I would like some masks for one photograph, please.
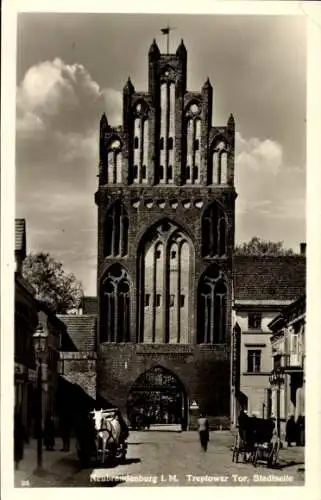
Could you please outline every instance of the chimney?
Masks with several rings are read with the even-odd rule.
[[[306,254],[306,244],[305,242],[301,242],[300,245],[300,255],[305,256]]]

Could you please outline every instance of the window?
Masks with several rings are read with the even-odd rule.
[[[294,354],[298,354],[298,335],[299,334],[295,333],[291,335],[291,353]]]
[[[129,342],[130,333],[130,293],[129,282],[127,273],[118,263],[110,268],[105,279],[103,280],[101,292],[102,293],[101,300],[103,313],[101,319],[101,336],[103,341],[112,342]]]
[[[171,165],[169,165],[168,170],[168,180],[172,180],[173,176],[173,170]]]
[[[173,138],[171,137],[169,138],[168,139],[167,144],[168,150],[172,150],[173,148]]]
[[[175,296],[174,295],[170,295],[170,307],[174,307],[175,300]]]
[[[145,307],[149,307],[150,303],[150,296],[149,294],[145,294]]]
[[[139,178],[138,177],[138,166],[136,165],[134,165],[133,174],[135,179]]]
[[[198,167],[197,165],[193,167],[193,176],[194,180],[198,179]]]
[[[143,165],[142,168],[142,178],[145,179],[146,179],[146,165]]]
[[[248,373],[259,373],[261,370],[261,350],[248,350],[247,363],[247,369]]]
[[[199,150],[199,141],[197,138],[194,143],[194,150],[197,151]]]
[[[134,149],[138,149],[139,147],[139,141],[138,137],[135,137],[134,140]]]
[[[156,307],[160,307],[161,305],[161,296],[160,294],[156,294]]]
[[[248,316],[248,328],[251,329],[261,329],[261,325],[262,317],[261,313],[250,313]]]
[[[116,201],[107,212],[104,224],[104,256],[123,256],[127,254],[128,250],[128,228],[129,228],[127,212],[126,210],[119,200]]]
[[[162,136],[160,139],[160,150],[163,150],[164,148],[164,139]]]
[[[282,365],[281,361],[282,355],[278,354],[273,357],[273,368],[274,370],[279,369]]]
[[[226,342],[226,333],[227,329],[226,325],[227,317],[227,288],[224,279],[217,279],[216,274],[216,266],[212,266],[208,271],[207,275],[203,277],[199,285],[198,302],[198,343],[221,344]]]
[[[156,250],[156,259],[160,259],[161,257],[161,251],[160,250]]]
[[[202,256],[207,257],[222,256],[226,254],[227,250],[227,228],[225,212],[215,203],[214,203],[207,208],[203,215],[202,222]]]
[[[175,259],[176,258],[177,252],[175,251],[171,251],[171,259]]]
[[[161,165],[160,164],[159,175],[160,180],[163,180],[164,178],[164,167]]]
[[[180,295],[180,307],[184,307],[185,301],[185,295]]]

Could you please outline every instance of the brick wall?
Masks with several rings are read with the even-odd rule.
[[[226,426],[229,421],[230,389],[230,353],[226,346],[213,345],[209,346],[201,345],[157,344],[112,344],[104,343],[99,346],[97,365],[97,396],[120,408],[122,412],[127,413],[127,402],[129,393],[136,379],[147,370],[155,366],[160,366],[168,370],[178,378],[184,389],[187,399],[188,406],[196,399],[201,410],[205,411],[214,427],[221,423]]]
[[[65,380],[80,387],[89,397],[96,399],[96,353],[74,352],[67,353],[63,351],[60,355],[61,365],[60,374]]]
[[[130,186],[103,187],[96,194],[96,202],[99,206],[98,217],[98,269],[97,278],[99,291],[101,281],[107,270],[113,263],[118,262],[128,271],[131,284],[131,341],[135,342],[137,338],[137,320],[136,303],[138,290],[137,275],[137,259],[143,237],[150,228],[164,218],[168,218],[182,228],[190,238],[193,244],[195,257],[193,261],[191,300],[194,308],[190,315],[190,336],[192,344],[196,338],[197,313],[197,289],[200,277],[211,263],[215,263],[227,276],[227,282],[231,284],[232,276],[232,255],[234,244],[234,207],[236,195],[234,189],[228,189],[196,187],[191,188],[167,187],[161,188]],[[213,259],[208,260],[201,257],[201,217],[208,204],[215,200],[219,201],[224,208],[227,216],[227,229],[228,239],[227,258]],[[121,199],[128,213],[129,218],[128,255],[120,259],[110,258],[104,258],[103,252],[104,226],[105,214],[111,203],[117,198]],[[231,320],[231,286],[228,285],[228,322],[227,335],[230,336]],[[165,206],[160,209],[159,204],[160,200],[165,201]],[[146,205],[152,200],[153,204],[149,209]],[[100,329],[100,325],[98,325],[98,336]],[[177,201],[177,206],[173,203]],[[98,293],[98,303],[100,298]]]

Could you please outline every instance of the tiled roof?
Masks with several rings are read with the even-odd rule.
[[[99,313],[98,312],[98,308],[97,297],[90,296],[86,296],[84,297],[83,298],[83,314],[90,315]]]
[[[235,300],[294,300],[305,293],[306,273],[306,260],[304,256],[298,255],[293,256],[236,256],[234,264],[234,288]]]
[[[63,351],[95,351],[96,335],[96,315],[57,315],[58,318],[66,325],[67,333],[62,339],[62,345],[61,347]]]
[[[25,223],[25,219],[15,219],[15,251],[25,252],[26,250],[26,234]]]

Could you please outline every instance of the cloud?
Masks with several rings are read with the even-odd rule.
[[[257,138],[252,138],[245,140],[237,131],[236,136],[236,152],[238,159],[238,169],[245,170],[250,170],[254,172],[259,172],[262,174],[272,174],[276,175],[278,173],[283,161],[283,150],[281,145],[270,139],[261,140]]]
[[[82,280],[87,293],[95,293],[97,242],[97,209],[94,202],[94,194],[97,188],[97,175],[99,156],[99,122],[102,112],[106,112],[109,124],[116,126],[122,123],[122,93],[114,89],[100,87],[81,63],[67,64],[60,59],[38,63],[27,71],[17,89],[17,133],[16,142],[17,216],[26,218],[28,246],[29,251],[47,251],[63,262],[66,271],[74,273],[78,279]],[[278,240],[287,232],[289,241],[295,245],[297,229],[304,233],[305,175],[301,165],[285,165],[282,145],[270,138],[246,137],[236,133],[236,187],[238,194],[236,206],[236,237],[245,240],[255,235]]]
[[[236,204],[236,237],[237,241],[250,239],[253,235],[269,239],[282,241],[286,238],[286,245],[298,248],[298,239],[304,239],[305,227],[306,196],[305,191],[306,180],[304,165],[290,165],[285,163],[282,145],[270,139],[246,138],[237,133],[236,140],[235,183],[238,196]],[[297,235],[301,234],[301,238]]]
[[[30,120],[30,116],[34,116],[41,120],[47,129],[67,132],[84,131],[98,123],[102,113],[106,111],[110,116],[109,122],[113,125],[119,124],[122,110],[122,93],[113,89],[102,89],[97,82],[93,80],[91,76],[84,66],[78,63],[68,64],[57,58],[52,61],[42,62],[28,69],[17,89],[17,102],[18,130],[26,129]]]

